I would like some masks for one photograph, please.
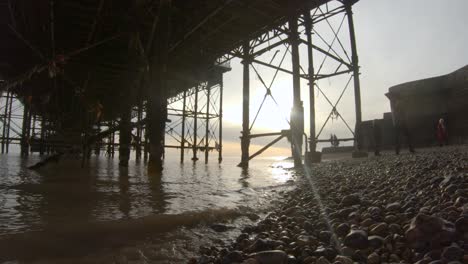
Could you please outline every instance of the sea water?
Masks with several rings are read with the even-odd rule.
[[[204,243],[227,243],[238,231],[218,233],[208,227],[215,222],[241,218],[247,221],[256,221],[250,215],[259,214],[279,192],[291,185],[294,174],[291,163],[277,158],[261,158],[252,160],[248,169],[242,169],[236,166],[239,161],[239,157],[225,157],[221,165],[214,160],[206,164],[201,159],[195,163],[189,160],[181,164],[176,156],[165,159],[163,172],[159,175],[148,174],[146,163],[131,160],[128,167],[118,167],[118,159],[100,156],[92,156],[83,167],[77,158],[65,157],[57,163],[51,163],[38,170],[30,170],[26,168],[42,159],[35,155],[25,158],[12,154],[0,156],[0,261],[20,259],[31,260],[45,259],[49,263],[55,258],[80,258],[91,255],[110,258],[125,257],[121,250],[129,247],[144,255],[149,246],[163,263],[176,263],[197,254],[198,247]],[[230,222],[234,227],[240,223]],[[199,244],[187,246],[195,241]]]

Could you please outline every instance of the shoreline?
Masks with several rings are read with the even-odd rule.
[[[380,157],[371,156],[366,159],[347,159],[322,163],[302,172],[302,176],[296,177],[296,189],[279,197],[280,204],[263,219],[251,226],[245,226],[235,242],[225,247],[207,246],[202,249],[198,258],[191,259],[188,263],[243,263],[247,264],[288,263],[376,263],[468,263],[468,145],[423,149],[414,154],[404,153],[398,156],[386,152]]]

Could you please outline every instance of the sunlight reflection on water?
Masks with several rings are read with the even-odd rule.
[[[152,177],[147,174],[145,164],[131,162],[128,168],[119,167],[117,159],[111,159],[104,157],[92,157],[85,168],[81,168],[79,160],[65,159],[56,164],[51,164],[37,171],[31,171],[25,168],[38,161],[39,157],[35,156],[25,159],[12,154],[0,157],[0,234],[38,230],[48,226],[63,224],[136,218],[156,214],[177,214],[188,211],[198,211],[221,207],[234,208],[240,205],[245,205],[253,207],[265,188],[283,184],[291,179],[292,172],[286,169],[293,165],[288,161],[262,158],[251,162],[251,167],[247,171],[237,167],[238,159],[226,157],[221,165],[214,162],[209,164],[187,162],[182,164],[175,160],[166,160],[162,177]]]

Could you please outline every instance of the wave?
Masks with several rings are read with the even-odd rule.
[[[153,215],[135,219],[131,219],[97,222],[70,224],[59,226],[50,226],[41,231],[33,231],[0,236],[0,261],[19,260],[30,260],[47,257],[55,257],[78,256],[92,252],[104,247],[108,248],[126,245],[133,241],[144,239],[156,234],[170,231],[180,227],[192,227],[203,224],[204,225],[217,222],[221,222],[243,216],[250,216],[249,208],[241,207],[243,208],[231,209],[224,208],[216,209],[212,209],[196,212],[186,212],[179,214],[169,214]]]

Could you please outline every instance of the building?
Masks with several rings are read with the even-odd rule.
[[[402,116],[397,117],[406,120],[411,135],[412,135],[415,146],[431,146],[436,145],[436,129],[437,123],[440,118],[444,118],[448,131],[450,144],[458,144],[468,142],[468,65],[450,74],[401,84],[391,87],[386,95],[389,99],[393,114],[395,114],[394,107],[396,100],[401,100],[402,112]]]

